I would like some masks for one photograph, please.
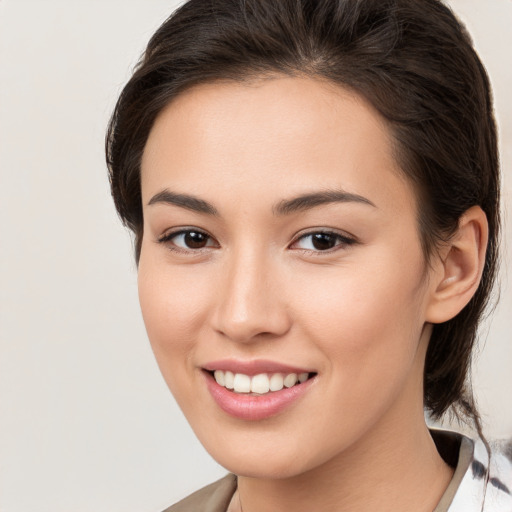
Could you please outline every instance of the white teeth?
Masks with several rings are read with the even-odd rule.
[[[228,371],[224,372],[224,386],[228,389],[234,389],[234,375],[232,372]]]
[[[214,377],[217,383],[222,386],[225,386],[225,383],[224,372],[220,371],[221,370],[216,370],[214,373]]]
[[[292,387],[293,386],[297,383],[297,374],[293,373],[292,374],[288,374],[284,379],[284,386],[288,388]]]
[[[268,375],[264,374],[258,374],[260,375],[253,376],[251,380],[251,392],[260,394],[264,394],[269,392],[270,388],[270,384]]]
[[[273,374],[270,379],[270,391],[280,391],[284,386],[284,378],[282,374],[276,373],[278,374]]]
[[[241,373],[234,374],[230,371],[214,370],[214,376],[215,380],[219,385],[238,393],[253,393],[262,395],[271,392],[280,391],[285,387],[290,388],[298,383],[302,383],[309,379],[309,374],[306,372],[298,374],[292,373],[285,375],[281,373],[270,374],[264,373],[253,376],[252,377]]]
[[[251,390],[251,378],[246,375],[237,373],[234,377],[234,391],[238,393],[249,393]]]

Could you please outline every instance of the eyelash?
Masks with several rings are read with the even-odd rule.
[[[331,253],[336,251],[358,243],[355,238],[330,230],[324,230],[320,229],[301,234],[288,246],[291,248],[302,240],[318,235],[330,237],[334,237],[336,242],[334,246],[324,250],[318,249],[296,249],[308,254],[321,255],[327,253]],[[162,244],[166,244],[170,250],[185,253],[201,252],[215,246],[207,245],[203,247],[193,248],[192,247],[186,248],[180,247],[172,243],[173,239],[181,235],[185,235],[193,233],[206,237],[208,242],[216,240],[205,231],[193,228],[185,228],[179,230],[166,233],[159,237],[157,241]]]
[[[356,244],[357,240],[354,238],[335,231],[318,229],[318,230],[310,231],[302,234],[295,239],[290,246],[295,245],[301,241],[313,236],[318,235],[330,237],[334,238],[335,242],[334,246],[324,250],[318,249],[317,250],[311,249],[296,249],[304,252],[305,253],[317,255],[328,254],[340,250],[345,249],[349,246]]]
[[[172,231],[164,234],[157,239],[158,243],[166,244],[170,250],[178,252],[186,253],[195,252],[201,252],[206,249],[208,249],[212,246],[207,246],[199,248],[185,248],[177,246],[172,243],[173,239],[174,239],[181,235],[185,235],[193,233],[206,237],[207,241],[214,240],[209,234],[202,230],[194,228],[183,228],[176,231]]]

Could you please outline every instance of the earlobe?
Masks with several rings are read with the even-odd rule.
[[[461,217],[457,231],[450,240],[444,250],[432,283],[433,290],[427,310],[426,320],[431,323],[441,323],[449,320],[457,315],[468,303],[478,288],[484,267],[486,250],[488,238],[488,225],[486,215],[479,206],[474,206],[466,211]]]

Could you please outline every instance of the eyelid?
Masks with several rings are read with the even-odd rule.
[[[213,248],[219,247],[217,240],[210,234],[206,230],[192,226],[183,226],[181,227],[173,228],[166,231],[156,239],[156,243],[167,245],[169,249],[177,252],[190,253],[196,253]],[[211,245],[200,248],[183,248],[171,243],[173,238],[186,234],[191,232],[200,233],[208,238],[208,240],[214,242],[213,246]]]
[[[313,254],[326,254],[347,248],[349,246],[359,243],[356,237],[345,232],[341,232],[332,228],[311,228],[306,231],[300,232],[296,235],[288,247],[293,250],[297,250]],[[172,228],[166,231],[156,239],[157,243],[167,245],[169,249],[177,252],[190,253],[197,253],[214,248],[218,248],[221,246],[214,237],[206,230],[193,226],[183,226]],[[332,247],[328,249],[314,249],[294,248],[293,246],[303,240],[316,234],[320,234],[329,235],[335,237],[338,242]],[[212,244],[197,248],[187,248],[171,243],[174,238],[191,232],[195,232],[203,235],[208,238],[208,242],[212,242]]]
[[[293,245],[297,244],[299,241],[316,234],[332,235],[342,241],[329,249],[322,250],[318,249],[299,249],[301,248],[294,249],[309,253],[316,254],[328,254],[355,244],[359,243],[358,239],[354,236],[345,232],[341,232],[332,228],[314,228],[297,234],[289,247],[293,249]]]

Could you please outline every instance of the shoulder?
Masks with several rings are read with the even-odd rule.
[[[236,489],[236,477],[232,474],[228,474],[227,476],[195,492],[174,505],[164,510],[163,512],[225,512]]]
[[[511,439],[499,441],[494,441],[490,443],[491,455],[489,463],[489,469],[487,473],[487,484],[485,501],[486,505],[485,511],[494,512],[508,512],[512,511],[512,437]]]
[[[484,443],[481,439],[472,439],[458,434],[438,431],[433,432],[439,451],[443,455],[439,442],[440,438],[450,442],[459,439],[458,461],[453,466],[455,470],[453,479],[440,505],[435,511],[460,512],[512,512],[512,440],[497,442]]]

